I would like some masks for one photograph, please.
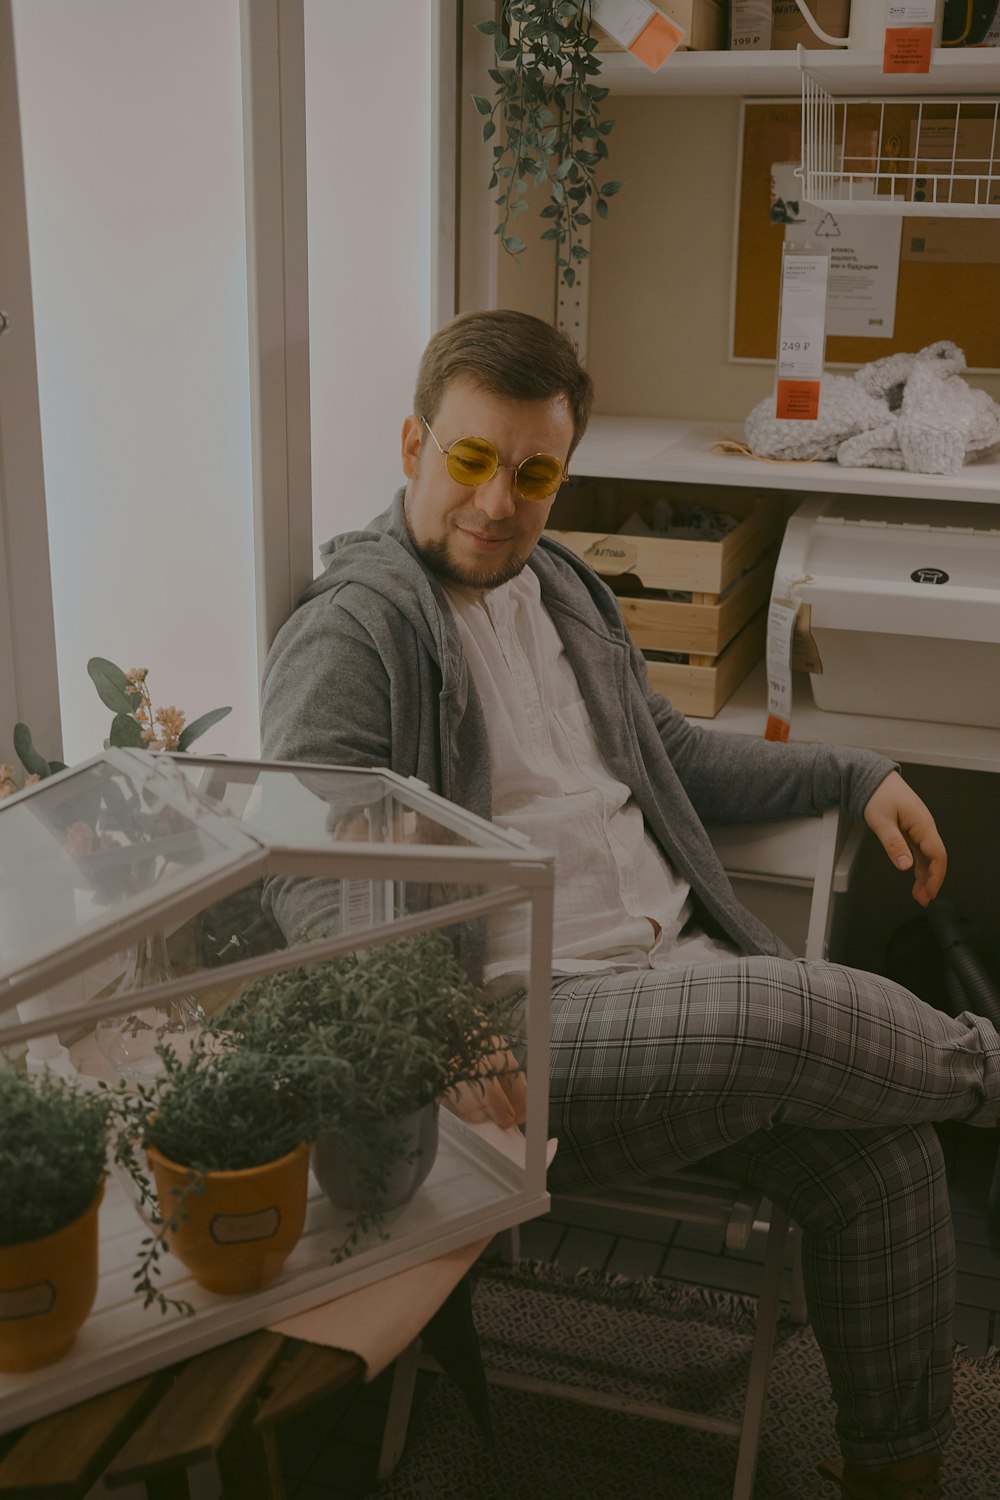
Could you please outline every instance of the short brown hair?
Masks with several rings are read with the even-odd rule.
[[[574,427],[573,450],[577,446],[588,424],[593,397],[593,384],[589,374],[580,364],[576,345],[568,335],[538,317],[508,309],[474,311],[457,316],[432,336],[421,359],[414,399],[414,414],[432,422],[450,382],[466,378],[490,393],[523,401],[543,400],[565,395],[571,409]]]

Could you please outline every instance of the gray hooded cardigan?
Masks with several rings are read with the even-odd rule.
[[[421,779],[442,796],[487,819],[492,807],[486,724],[452,615],[440,585],[416,555],[404,521],[402,488],[389,508],[365,530],[345,533],[320,549],[327,569],[316,579],[274,641],[265,667],[262,716],[263,754],[268,758],[383,768]],[[894,763],[871,751],[810,744],[779,744],[705,729],[692,724],[649,686],[643,658],[632,644],[613,593],[590,568],[564,547],[543,535],[529,560],[589,711],[608,771],[629,787],[651,835],[692,890],[698,921],[709,932],[730,938],[743,953],[788,954],[784,944],[737,900],[702,824],[814,815],[837,803],[856,819]]]

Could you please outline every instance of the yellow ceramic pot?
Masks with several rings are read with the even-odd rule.
[[[68,1351],[91,1309],[96,1296],[98,1277],[98,1212],[104,1191],[102,1183],[87,1209],[79,1217],[47,1236],[13,1245],[0,1246],[0,1371],[23,1372],[47,1365]]]
[[[310,1143],[305,1141],[292,1152],[272,1162],[242,1170],[206,1172],[204,1192],[188,1191],[183,1202],[184,1217],[165,1236],[168,1247],[205,1289],[228,1294],[252,1292],[274,1280],[305,1227]],[[162,1215],[165,1220],[174,1212],[178,1201],[175,1191],[188,1187],[189,1169],[166,1158],[153,1146],[146,1153],[154,1176]]]

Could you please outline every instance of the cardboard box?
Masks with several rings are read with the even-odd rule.
[[[763,50],[791,50],[800,44],[809,49],[828,50],[828,45],[817,37],[801,14],[794,0],[731,0],[729,43],[731,51]],[[847,37],[850,14],[850,0],[806,0],[817,24],[830,35]],[[872,4],[875,0],[857,0],[857,3]]]
[[[726,11],[725,0],[655,0],[655,7],[685,30],[686,36],[679,50],[725,50],[727,42]],[[595,22],[594,31],[599,38],[596,52],[601,53],[620,52],[624,50],[619,43],[609,36]]]

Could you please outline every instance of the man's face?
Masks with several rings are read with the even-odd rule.
[[[539,501],[523,499],[515,490],[512,467],[500,467],[491,480],[474,487],[459,483],[448,474],[445,459],[417,415],[405,419],[402,434],[402,465],[408,480],[405,502],[406,520],[417,551],[431,570],[443,580],[482,590],[495,588],[521,572],[544,527],[555,496]],[[566,469],[574,432],[571,408],[563,395],[539,401],[521,401],[493,394],[464,379],[451,383],[430,425],[443,449],[464,437],[484,437],[495,447],[502,465],[512,466],[537,453],[553,454]]]

